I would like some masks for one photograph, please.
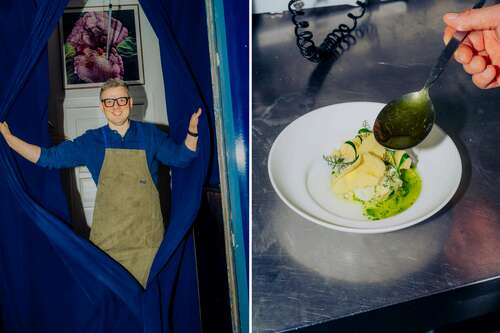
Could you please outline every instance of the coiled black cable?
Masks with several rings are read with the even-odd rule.
[[[361,1],[356,2],[361,11],[358,15],[349,12],[347,16],[351,19],[353,23],[351,27],[346,24],[341,24],[330,32],[318,48],[313,41],[313,32],[304,29],[309,28],[309,22],[298,19],[306,13],[302,10],[303,4],[302,0],[290,0],[288,4],[288,9],[292,16],[292,21],[295,26],[294,32],[296,37],[296,43],[303,57],[313,62],[318,63],[327,59],[336,59],[352,45],[357,41],[352,33],[358,25],[358,20],[365,15],[368,4]]]

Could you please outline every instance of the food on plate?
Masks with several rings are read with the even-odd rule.
[[[388,150],[377,142],[371,130],[364,124],[355,137],[342,144],[339,149],[335,150],[330,154],[323,157],[331,169],[331,176],[330,183],[333,193],[345,199],[361,203],[363,208],[363,214],[373,220],[383,219],[397,214],[405,210],[415,203],[421,191],[421,179],[416,169],[416,161],[405,150]]]

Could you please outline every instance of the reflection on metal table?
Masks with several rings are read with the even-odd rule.
[[[444,0],[437,1],[421,0],[386,4],[370,8],[360,21],[355,43],[337,59],[317,64],[302,58],[296,45],[289,13],[253,15],[253,203],[252,322],[254,332],[383,332],[421,332],[461,320],[500,310],[500,148],[499,128],[500,124],[500,89],[481,90],[474,86],[468,76],[456,62],[451,63],[430,91],[437,113],[437,123],[454,141],[460,152],[463,171],[459,189],[450,202],[434,216],[410,228],[388,233],[363,235],[330,230],[304,219],[290,209],[279,199],[270,182],[267,169],[269,151],[277,135],[295,119],[317,108],[337,103],[363,101],[383,103],[421,87],[442,47],[443,13],[471,8],[474,1]],[[306,11],[305,19],[309,21],[317,43],[339,23],[350,23],[345,14],[353,9],[342,7],[326,7]],[[428,189],[441,185],[427,184]]]

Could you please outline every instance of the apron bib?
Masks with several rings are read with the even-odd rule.
[[[153,259],[163,239],[164,231],[159,195],[148,168],[145,151],[136,149],[116,149],[108,148],[105,132],[103,132],[106,147],[104,161],[100,173],[97,190],[90,240],[128,270],[141,284],[145,289]]]

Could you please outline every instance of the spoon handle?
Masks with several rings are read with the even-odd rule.
[[[446,65],[456,50],[469,33],[468,31],[456,31],[452,39],[448,43],[440,55],[436,63],[432,69],[426,82],[423,89],[429,89],[432,84],[436,81],[443,71]],[[486,0],[480,0],[471,8],[475,9],[480,8],[485,4]]]

